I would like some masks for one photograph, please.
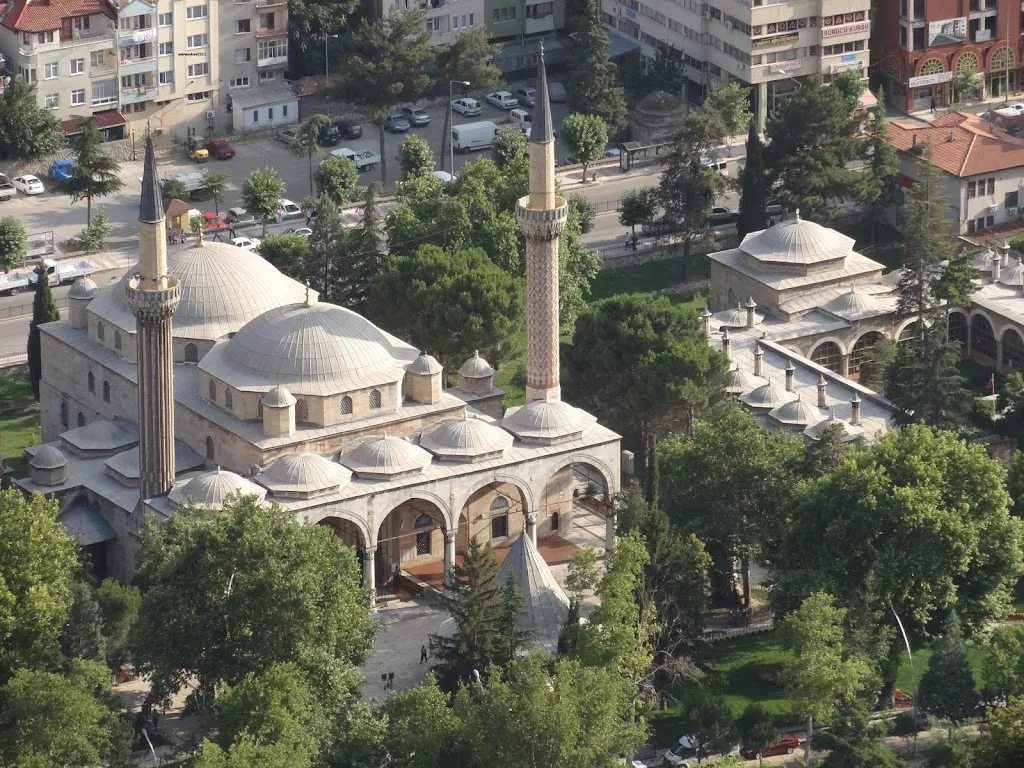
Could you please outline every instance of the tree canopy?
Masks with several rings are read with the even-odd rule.
[[[91,119],[81,119],[77,126],[77,132],[71,136],[70,145],[75,165],[68,173],[68,177],[57,182],[58,190],[71,198],[73,204],[84,199],[87,203],[87,225],[92,221],[92,202],[94,197],[104,197],[114,194],[123,188],[124,184],[120,177],[120,164],[113,156],[104,151],[102,136]]]
[[[602,118],[596,115],[572,114],[563,119],[561,130],[561,140],[569,151],[582,166],[584,183],[587,178],[587,170],[590,164],[603,157],[608,143],[608,133],[606,124]]]
[[[32,386],[33,394],[38,402],[40,395],[40,382],[42,374],[41,343],[39,325],[60,320],[60,313],[50,287],[49,278],[42,269],[37,269],[33,304],[32,319],[30,323],[27,347],[27,352],[30,380]]]
[[[594,0],[587,0],[586,12],[577,20],[572,53],[569,58],[568,94],[570,112],[599,116],[613,134],[625,126],[627,117],[624,91],[619,81],[617,69],[609,54],[610,39],[600,19],[600,4]]]
[[[0,268],[6,272],[13,268],[21,265],[25,258],[28,248],[28,233],[24,224],[20,219],[13,216],[0,217]]]
[[[42,158],[55,152],[65,145],[65,139],[54,112],[39,105],[37,85],[22,78],[15,79],[6,86],[0,98],[0,157],[13,160],[32,160]]]
[[[241,186],[241,197],[245,209],[258,220],[262,221],[262,236],[266,237],[266,229],[268,221],[273,218],[285,193],[285,185],[275,169],[267,167],[253,171],[246,177]]]

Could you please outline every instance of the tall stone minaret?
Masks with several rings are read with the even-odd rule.
[[[526,335],[527,339],[526,386],[526,400],[560,400],[559,365],[559,237],[565,226],[569,208],[565,199],[556,195],[554,141],[543,47],[541,42],[538,70],[536,98],[529,147],[529,195],[520,199],[516,207],[516,216],[526,239]]]
[[[147,134],[144,172],[139,215],[139,271],[127,284],[128,299],[137,323],[137,345],[138,405],[141,499],[169,493],[175,474],[174,435],[173,361],[171,320],[180,300],[179,281],[167,272],[167,242],[164,213],[152,139]]]

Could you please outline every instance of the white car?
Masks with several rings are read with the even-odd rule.
[[[293,234],[305,238],[309,238],[313,233],[313,229],[306,227],[299,228],[290,228],[286,230],[284,234]]]
[[[663,764],[675,768],[692,768],[698,765],[697,751],[692,737],[683,734],[675,746],[663,755]],[[739,746],[735,745],[728,754],[739,755]],[[714,755],[706,757],[719,757],[719,755]]]
[[[466,97],[451,102],[452,109],[456,112],[465,116],[470,117],[479,116],[482,112],[481,104],[477,100]]]
[[[278,134],[278,140],[289,146],[294,143],[297,137],[297,133],[296,129],[287,129]]]
[[[279,202],[279,208],[280,208],[284,218],[298,217],[302,215],[302,209],[295,203],[287,199],[281,199]]]
[[[1001,107],[998,107],[998,110],[1011,110],[1020,114],[1024,114],[1024,102],[1015,102],[1013,103],[1006,104]]]
[[[28,195],[36,195],[41,194],[45,191],[42,182],[36,176],[30,175],[23,175],[13,179],[12,183],[16,190],[20,191]]]
[[[235,237],[229,241],[231,245],[245,249],[254,252],[256,252],[261,244],[261,240],[257,238],[243,237]]]
[[[518,100],[508,91],[497,91],[487,95],[486,100],[492,105],[501,109],[508,110],[518,106]]]

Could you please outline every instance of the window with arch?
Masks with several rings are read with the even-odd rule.
[[[817,346],[813,351],[811,357],[812,361],[822,366],[835,373],[842,374],[842,353],[839,347],[835,342],[825,341]]]
[[[87,379],[88,392],[95,394],[96,390],[95,383],[95,377],[93,373],[89,371]]]
[[[1012,328],[1008,328],[1003,334],[1002,339],[1002,360],[1003,364],[1014,370],[1020,369],[1024,364],[1024,339],[1016,329]]]
[[[900,60],[894,56],[888,59],[886,66],[886,72],[889,78],[890,78],[897,82],[902,81],[902,66]]]
[[[921,66],[919,73],[921,75],[938,74],[945,71],[945,65],[940,59],[932,58],[924,62]]]
[[[295,406],[295,418],[297,423],[308,423],[309,419],[309,410],[307,401],[304,399],[297,399]]]
[[[370,409],[377,409],[381,408],[382,404],[382,400],[381,391],[375,389],[370,392],[369,399],[369,405]]]
[[[77,415],[77,427],[85,427],[86,421],[84,415],[80,410]]]
[[[105,325],[103,321],[98,321],[97,326],[97,336],[100,341],[105,341]]]
[[[858,339],[851,351],[848,368],[848,376],[859,375],[861,365],[871,347],[883,338],[883,334],[877,331],[873,331],[864,334]]]
[[[114,338],[114,344],[115,350],[121,351],[122,347],[122,339],[120,331],[115,331]]]
[[[968,75],[973,74],[979,71],[979,61],[977,55],[972,52],[965,52],[958,57],[955,67],[955,71],[957,75]]]
[[[351,396],[344,396],[340,402],[340,411],[341,415],[348,415],[352,413],[353,403]]]
[[[491,539],[506,538],[508,535],[508,519],[510,506],[507,498],[498,494],[491,503],[490,507]]]
[[[550,514],[550,530],[555,531],[559,530],[560,520],[559,514],[557,511]]]
[[[966,348],[968,340],[967,322],[965,314],[957,312],[951,313],[948,317],[948,340],[952,342],[959,342],[962,348]]]
[[[104,381],[102,389],[104,402],[109,403],[111,398],[111,393],[110,386],[108,381]]]
[[[215,458],[215,448],[214,441],[211,435],[206,438],[206,459],[209,461],[213,461]]]
[[[901,344],[920,338],[920,325],[919,321],[915,321],[906,326],[900,333],[896,343]]]
[[[997,346],[993,330],[991,325],[987,319],[982,315],[978,314],[971,318],[970,326],[971,336],[971,351],[979,353],[995,359]]]
[[[225,389],[224,396],[224,404],[227,409],[231,410],[233,407],[233,403],[232,394],[229,389]]]
[[[416,556],[422,556],[431,554],[432,532],[435,526],[435,520],[426,514],[420,514],[414,521],[413,527],[416,532]]]
[[[196,344],[192,343],[188,343],[185,347],[184,352],[184,362],[197,363],[198,361],[198,349]]]
[[[1015,68],[1015,54],[1013,50],[1007,47],[1003,47],[993,52],[990,58],[989,70],[993,72],[1005,72],[1006,70]]]
[[[60,420],[63,427],[66,428],[69,426],[69,415],[68,406],[66,402],[62,400],[60,408]]]
[[[208,384],[208,399],[215,403],[217,402],[217,392],[216,383],[211,379]]]

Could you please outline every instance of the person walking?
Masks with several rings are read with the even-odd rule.
[[[425,663],[428,659],[428,651],[426,645],[421,645],[420,658],[420,664]]]

